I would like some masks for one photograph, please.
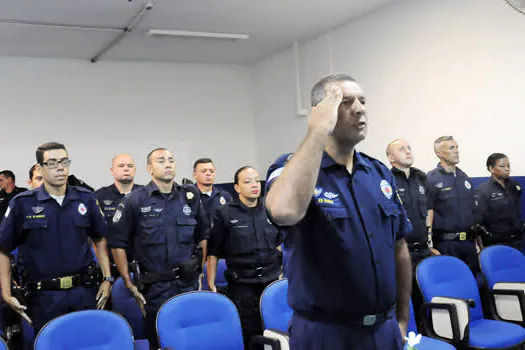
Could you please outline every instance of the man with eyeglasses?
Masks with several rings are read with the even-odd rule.
[[[103,308],[109,296],[112,282],[105,236],[107,232],[107,226],[94,194],[86,189],[67,184],[70,162],[65,146],[58,143],[51,142],[39,146],[36,152],[36,159],[44,180],[43,185],[39,188],[21,193],[11,201],[0,228],[0,284],[3,300],[14,310],[34,326],[35,335],[49,320],[69,312],[86,309]],[[15,298],[11,292],[11,267],[8,253],[19,247],[19,256],[23,256],[24,276],[24,287],[28,294],[24,300]],[[88,236],[95,242],[97,249],[97,256],[104,278],[97,291],[98,284],[94,261],[88,241]]]
[[[205,252],[201,252],[209,235],[209,223],[199,198],[199,192],[194,186],[188,185],[180,186],[174,183],[176,168],[173,154],[165,148],[157,148],[147,155],[147,168],[152,180],[149,184],[127,195],[119,205],[113,217],[108,242],[120,274],[124,280],[126,286],[137,301],[145,317],[145,330],[152,349],[157,349],[156,316],[161,305],[172,296],[185,292],[197,290],[199,277],[205,257]],[[131,265],[134,270],[134,281],[130,276],[126,249],[130,249],[135,261]]]

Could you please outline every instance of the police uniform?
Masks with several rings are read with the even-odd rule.
[[[146,299],[146,310],[145,329],[150,344],[157,344],[155,319],[160,306],[171,297],[184,292],[197,290],[202,258],[196,254],[196,248],[199,242],[208,238],[208,221],[200,203],[199,195],[193,186],[179,186],[175,184],[170,193],[161,193],[154,181],[129,194],[123,199],[114,215],[108,240],[108,244],[113,248],[130,249],[138,264],[140,275],[136,282],[137,286]]]
[[[259,310],[259,300],[262,293],[268,284],[278,279],[281,272],[281,255],[277,248],[281,242],[281,235],[279,230],[272,224],[267,215],[263,199],[259,197],[258,206],[251,208],[246,206],[238,199],[218,208],[208,244],[208,254],[216,257],[225,258],[228,268],[225,274],[228,284],[228,296],[236,305],[240,314],[243,331],[245,348],[248,348],[253,335],[262,334],[262,328]]]
[[[522,191],[521,187],[513,180],[509,178],[505,187],[492,178],[480,185],[475,192],[475,222],[485,227],[490,235],[483,237],[484,245],[505,244],[521,250],[522,232],[521,207],[520,199]]]
[[[408,179],[403,171],[393,166],[392,171],[396,180],[397,192],[406,211],[408,217],[412,224],[412,232],[406,236],[407,245],[411,255],[413,268],[415,268],[420,261],[431,254],[427,244],[428,238],[428,232],[426,226],[426,220],[428,209],[426,190],[426,174],[417,168],[411,167]]]
[[[16,196],[18,194],[27,191],[27,189],[18,187],[16,187],[16,185],[11,193],[7,193],[3,190],[0,191],[0,223],[1,223],[4,217],[4,215],[9,205],[10,200]]]
[[[25,284],[31,295],[23,302],[28,308],[28,315],[32,319],[36,334],[51,319],[72,311],[96,308],[96,288],[93,257],[87,237],[99,242],[107,233],[107,225],[93,193],[81,187],[68,186],[61,206],[49,195],[44,185],[38,189],[27,191],[15,197],[11,202],[0,228],[0,248],[5,255],[19,246],[19,259],[23,258]]]
[[[232,200],[232,197],[229,192],[219,189],[214,186],[212,188],[211,194],[200,192],[200,196],[203,207],[207,215],[210,222],[213,222],[213,218],[216,212],[219,208]]]
[[[397,240],[403,239],[412,227],[396,194],[395,180],[389,169],[379,161],[362,153],[355,152],[353,170],[350,175],[345,165],[338,164],[325,152],[322,157],[319,174],[311,202],[303,219],[290,229],[285,230],[286,240],[291,240],[292,251],[288,263],[288,302],[294,311],[290,326],[290,349],[331,349],[376,350],[402,349],[403,341],[395,315],[395,302],[397,294],[395,248]],[[267,178],[268,186],[279,176],[289,155],[283,155],[269,169]]]
[[[445,255],[451,255],[457,257],[465,262],[475,274],[479,274],[479,269],[477,258],[476,246],[470,231],[474,223],[474,195],[470,179],[462,170],[456,167],[456,173],[448,173],[439,163],[437,168],[429,172],[427,176],[428,201],[429,209],[433,209],[434,213],[432,228],[432,237],[435,248],[441,253]],[[477,283],[482,283],[479,279]]]
[[[111,184],[113,185],[106,186],[99,189],[95,192],[96,197],[107,221],[109,226],[110,226],[118,205],[125,196],[125,194],[121,193],[118,189],[115,184]],[[134,191],[142,187],[142,185],[133,184],[131,191]]]

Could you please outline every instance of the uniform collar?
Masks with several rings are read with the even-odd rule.
[[[158,186],[152,181],[150,181],[145,187],[150,197],[155,193],[161,194],[160,193]],[[176,183],[174,181],[172,191],[172,193],[179,189],[180,186]]]
[[[509,188],[510,183],[510,178],[508,179],[506,183],[506,187],[502,187],[502,185],[498,182],[491,176],[489,180],[489,183],[493,186],[499,188],[497,189],[501,189],[506,190],[504,189]]]
[[[372,166],[368,160],[359,153],[361,152],[354,151],[354,168],[359,167],[363,168],[364,170],[369,171],[372,167]],[[335,165],[346,168],[346,166],[342,164],[336,163],[336,162],[328,153],[324,151],[323,154],[321,162],[321,168],[327,168]]]
[[[72,200],[79,199],[80,197],[77,190],[72,186],[68,185],[67,184],[64,200],[65,203],[65,199]],[[45,188],[44,184],[39,189],[35,190],[37,191],[37,198],[39,201],[43,201],[47,200],[52,199],[52,198]]]
[[[114,182],[109,188],[111,189],[111,191],[117,194],[123,195],[122,194],[119,190],[115,184]],[[137,185],[134,183],[131,189],[131,192],[133,192],[136,188]]]
[[[262,196],[260,196],[256,207],[248,207],[244,204],[242,203],[238,197],[236,197],[231,201],[227,204],[230,206],[232,206],[237,207],[246,212],[250,211],[251,210],[258,209],[262,207],[264,199]]]
[[[438,171],[439,171],[444,174],[451,175],[453,176],[455,174],[451,172],[447,172],[439,162],[437,166]],[[456,165],[456,170],[455,175],[462,174],[462,170],[458,167]]]

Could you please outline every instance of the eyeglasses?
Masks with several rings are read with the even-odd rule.
[[[66,158],[64,159],[62,159],[59,161],[52,159],[51,159],[46,162],[42,162],[41,165],[45,165],[50,169],[54,169],[58,168],[59,164],[66,168],[71,164],[71,160],[70,160]]]

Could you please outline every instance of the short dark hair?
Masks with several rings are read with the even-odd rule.
[[[193,168],[194,172],[199,164],[204,164],[213,163],[212,159],[208,158],[200,158],[194,162]]]
[[[494,153],[488,156],[486,163],[487,170],[491,171],[490,170],[490,167],[494,167],[495,166],[497,161],[504,158],[508,158],[508,156],[502,153]]]
[[[445,141],[453,141],[454,139],[454,137],[449,135],[445,136],[442,136],[438,138],[434,141],[434,150],[437,154],[437,150],[439,145],[440,144]]]
[[[15,183],[15,178],[16,180],[14,173],[10,170],[4,170],[0,172],[0,176],[1,175],[6,178],[11,178]]]
[[[148,165],[151,164],[151,157],[154,152],[159,151],[168,151],[168,149],[161,147],[157,148],[156,148],[149,152],[147,156],[147,163]]]
[[[38,147],[36,151],[36,160],[38,164],[42,164],[44,161],[44,152],[46,151],[63,149],[67,154],[67,150],[66,148],[63,144],[55,142],[49,142],[38,146]]]
[[[37,164],[34,164],[29,170],[29,180],[32,180]]]
[[[326,93],[325,89],[328,84],[337,82],[346,81],[356,82],[356,80],[350,76],[342,74],[331,74],[322,78],[312,87],[311,92],[311,106],[315,106],[321,102],[325,98]]]
[[[247,169],[251,168],[252,169],[256,169],[251,166],[243,166],[236,171],[234,175],[234,184],[238,184],[239,180],[239,176],[241,172]]]

